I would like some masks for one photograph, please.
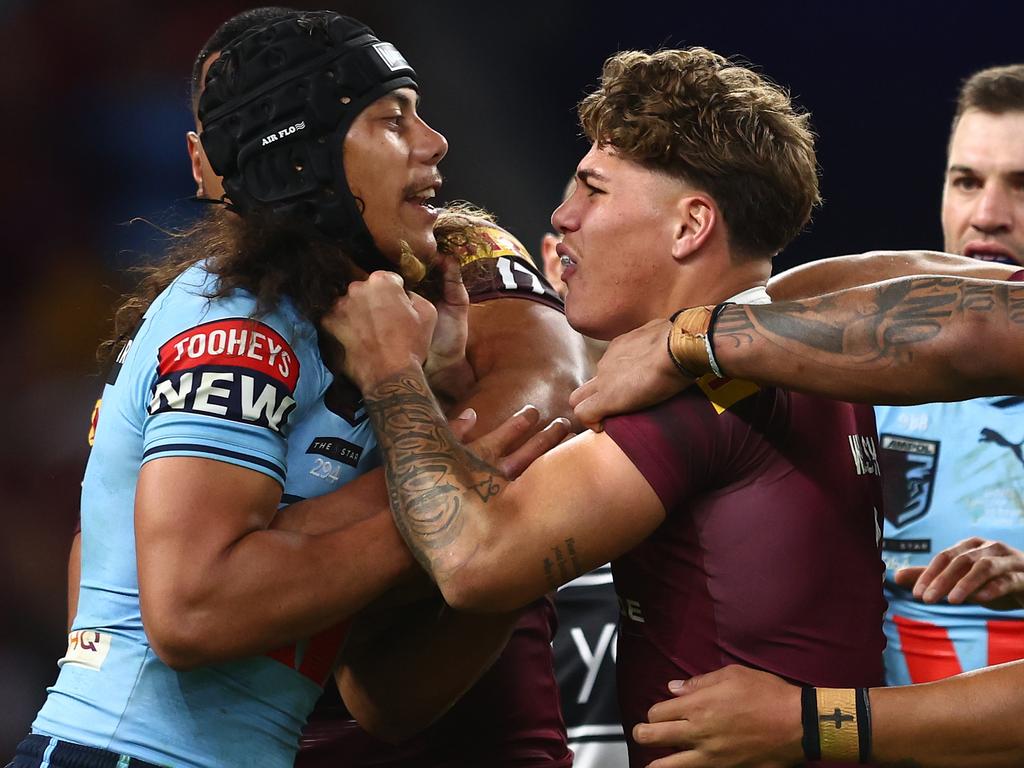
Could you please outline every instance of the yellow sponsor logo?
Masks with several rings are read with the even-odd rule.
[[[90,426],[87,438],[88,444],[91,448],[94,444],[96,431],[102,399],[97,399],[93,409],[90,421]]]
[[[703,392],[719,415],[737,403],[758,392],[760,388],[757,384],[748,381],[733,379],[719,379],[712,374],[708,374],[696,380],[697,385]]]
[[[471,241],[476,247],[459,254],[461,266],[465,266],[477,260],[502,257],[519,257],[530,261],[530,257],[526,248],[511,234],[499,228],[491,227],[477,227],[474,233],[475,237]]]

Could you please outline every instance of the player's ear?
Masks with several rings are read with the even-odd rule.
[[[198,134],[194,131],[187,131],[186,136],[187,150],[190,160],[192,175],[197,187],[196,192],[197,197],[206,197],[205,192],[202,171],[202,147]]]
[[[672,254],[675,259],[681,260],[700,250],[708,240],[718,223],[718,211],[710,197],[701,193],[691,193],[681,197],[676,205],[676,227],[673,241]]]

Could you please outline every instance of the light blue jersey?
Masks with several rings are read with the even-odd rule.
[[[885,499],[885,524],[883,551],[886,562],[886,594],[889,604],[885,625],[888,643],[885,658],[887,682],[891,685],[923,682],[1024,656],[1024,611],[994,612],[976,605],[924,604],[891,582],[895,568],[928,564],[937,552],[973,535],[999,541],[1024,549],[1024,397],[1003,397],[905,407],[876,407]]]
[[[207,299],[215,280],[199,264],[185,271],[153,303],[132,340],[122,349],[106,385],[83,486],[82,507],[82,575],[78,612],[57,680],[32,727],[35,732],[163,764],[178,766],[292,766],[301,728],[318,695],[340,641],[340,631],[269,654],[179,673],[167,667],[150,648],[141,620],[133,521],[136,483],[141,464],[169,456],[193,456],[227,462],[269,475],[283,485],[285,502],[325,494],[380,463],[374,437],[364,413],[324,402],[333,378],[320,359],[315,328],[285,300],[271,313],[257,316],[254,297],[239,291],[226,298]]]

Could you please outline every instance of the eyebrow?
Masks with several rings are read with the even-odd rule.
[[[576,177],[583,183],[588,183],[593,179],[601,182],[605,182],[609,181],[608,177],[597,170],[588,168],[577,170]]]
[[[964,174],[979,175],[979,171],[972,167],[964,165],[952,165],[947,169],[947,174],[952,174],[957,173]],[[1020,177],[1024,177],[1024,169],[1023,169],[1000,172],[998,175],[1008,176],[1016,178]]]
[[[417,92],[415,100],[412,99],[409,95],[395,91],[391,91],[384,97],[395,102],[399,108],[406,110],[418,106],[420,101],[419,93]]]

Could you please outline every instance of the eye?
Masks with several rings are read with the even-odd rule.
[[[587,197],[592,197],[598,194],[604,194],[605,191],[594,186],[588,182],[583,182],[583,187]]]
[[[954,188],[963,191],[974,191],[981,188],[981,182],[977,177],[968,175],[954,176],[950,181],[950,185]]]

